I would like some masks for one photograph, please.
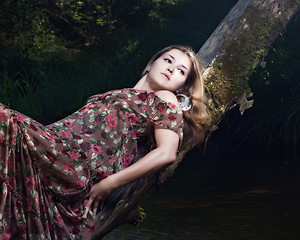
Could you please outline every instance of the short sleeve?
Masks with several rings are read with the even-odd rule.
[[[133,89],[138,93],[132,96],[128,96],[127,100],[130,105],[136,113],[147,119],[151,123],[173,131],[178,135],[181,142],[183,138],[183,114],[180,108],[174,104],[170,102],[165,101],[159,97],[153,92],[149,92],[137,90]]]

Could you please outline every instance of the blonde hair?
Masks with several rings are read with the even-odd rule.
[[[184,141],[187,145],[192,147],[199,144],[204,140],[206,127],[210,124],[210,116],[208,112],[207,100],[203,83],[203,78],[201,73],[202,69],[200,61],[198,57],[193,50],[189,47],[184,46],[180,45],[172,45],[163,49],[157,53],[151,58],[143,72],[142,75],[143,76],[148,73],[147,69],[161,56],[165,53],[173,49],[179,50],[186,54],[190,59],[192,63],[192,66],[187,77],[185,84],[179,89],[178,93],[182,93],[186,95],[190,98],[192,105],[191,109],[183,112],[184,120]]]

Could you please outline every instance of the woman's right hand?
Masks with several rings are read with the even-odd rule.
[[[85,206],[85,211],[83,217],[87,219],[88,213],[93,203],[93,214],[94,218],[96,216],[98,207],[100,206],[101,210],[102,209],[105,198],[110,194],[113,189],[113,185],[112,176],[108,176],[108,177],[104,179],[92,186],[92,188],[88,195],[89,198]]]

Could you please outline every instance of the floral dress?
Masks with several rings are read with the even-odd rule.
[[[125,168],[130,164],[137,151],[137,140],[153,135],[153,124],[172,130],[182,139],[182,111],[173,104],[162,100],[154,92],[132,89],[121,89],[90,97],[86,105],[71,115],[50,125],[45,126],[24,115],[10,109],[0,103],[0,239],[89,239],[94,227],[94,220],[91,213],[88,218],[83,218],[84,206],[87,200],[87,196],[93,184],[108,176]]]

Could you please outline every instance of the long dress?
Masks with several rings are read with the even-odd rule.
[[[183,123],[181,110],[173,104],[162,100],[154,92],[132,89],[120,89],[90,97],[86,105],[71,115],[50,125],[45,126],[32,119],[5,106],[0,103],[0,239],[89,239],[94,227],[94,220],[91,213],[88,218],[83,218],[84,206],[87,200],[87,195],[93,185],[109,175],[119,171],[128,166],[137,152],[137,140],[153,135],[153,124],[172,130],[182,139],[182,127]]]

